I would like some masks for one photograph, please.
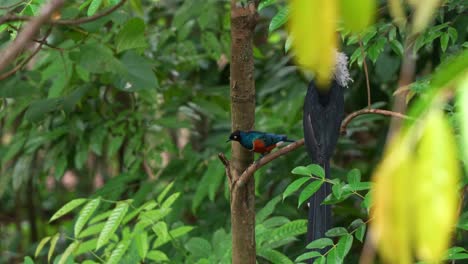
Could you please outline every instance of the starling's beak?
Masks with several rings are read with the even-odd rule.
[[[232,141],[232,139],[228,139],[226,142],[226,143]]]

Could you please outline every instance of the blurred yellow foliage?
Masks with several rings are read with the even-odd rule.
[[[290,0],[291,15],[289,21],[289,28],[293,41],[292,46],[295,52],[295,57],[298,64],[315,73],[317,82],[319,89],[328,89],[328,85],[331,79],[334,66],[337,46],[337,35],[336,31],[337,13],[337,4],[336,0],[329,0],[325,1],[317,0]]]
[[[451,233],[456,224],[459,195],[457,191],[460,174],[459,162],[454,134],[442,111],[437,108],[430,111],[421,122],[417,123],[405,133],[398,136],[393,140],[381,164],[375,173],[374,180],[376,184],[374,189],[375,205],[372,212],[375,218],[372,227],[380,252],[387,263],[413,263],[413,251],[416,258],[432,263],[437,263],[441,261],[449,244]]]
[[[376,11],[376,0],[352,0],[354,1],[346,0],[340,0],[340,13],[343,24],[345,28],[353,32],[358,33],[366,29],[369,25],[373,23],[374,18]]]

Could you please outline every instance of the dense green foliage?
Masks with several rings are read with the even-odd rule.
[[[229,144],[224,143],[230,133],[229,96],[229,69],[230,45],[229,2],[216,0],[131,0],[116,11],[93,22],[75,25],[43,25],[38,41],[47,34],[47,44],[25,68],[0,83],[0,263],[15,263],[30,255],[38,263],[45,263],[47,258],[62,263],[81,262],[86,263],[143,263],[170,261],[176,263],[228,263],[230,259],[229,191],[223,166],[217,158],[219,152],[230,154]],[[388,122],[387,116],[365,115],[354,119],[340,140],[332,163],[333,193],[326,202],[334,204],[335,227],[328,232],[329,237],[309,244],[308,249],[335,245],[326,255],[337,262],[356,263],[361,251],[368,221],[370,176],[382,153]],[[300,149],[270,163],[256,174],[256,238],[259,263],[292,263],[304,260],[307,205],[303,203],[324,181],[320,168],[311,165],[304,150]],[[262,1],[255,40],[256,129],[283,134],[294,139],[302,138],[302,105],[309,77],[294,65],[288,52],[290,43],[283,26],[289,14],[283,1]],[[354,81],[346,93],[346,109],[348,113],[365,107],[367,103],[363,62],[367,61],[374,108],[390,109],[398,79],[406,31],[392,23],[386,5],[382,5],[377,23],[360,36],[341,30],[343,51],[349,55],[351,75]],[[427,94],[433,72],[440,64],[468,47],[467,32],[466,1],[451,0],[438,10],[434,24],[416,39],[414,49],[417,53],[416,81],[410,88],[411,97]],[[115,5],[117,0],[89,0],[85,1],[67,1],[61,12],[61,19],[91,16]],[[468,230],[468,213],[463,209],[454,242],[449,259],[468,258],[467,239],[461,231]],[[0,25],[0,47],[4,48],[13,40],[24,21]],[[44,0],[32,0],[11,9],[22,15],[37,15]],[[457,116],[456,105],[452,102],[444,106],[449,116]],[[23,61],[33,51],[26,51],[15,63]],[[2,1],[6,7],[18,1]],[[0,9],[1,16],[9,9]]]

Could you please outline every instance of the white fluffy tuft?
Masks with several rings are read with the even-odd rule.
[[[348,68],[348,58],[344,53],[338,52],[336,54],[336,63],[334,71],[334,77],[337,82],[339,85],[344,87],[348,87],[349,83],[353,81],[350,76],[350,74]]]

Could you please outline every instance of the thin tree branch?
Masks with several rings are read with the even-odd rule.
[[[18,71],[23,68],[23,66],[27,64],[32,58],[34,58],[41,49],[43,45],[44,45],[48,42],[45,41],[50,34],[52,30],[52,28],[51,26],[45,35],[41,40],[35,40],[33,41],[41,43],[37,46],[37,48],[31,53],[32,54],[12,69],[0,75],[0,80],[3,80],[9,77],[14,74]]]
[[[342,124],[340,130],[341,134],[345,134],[348,125],[354,118],[360,115],[367,114],[377,114],[386,116],[390,116],[403,119],[411,119],[411,117],[405,115],[400,113],[387,110],[379,109],[363,109],[354,112],[348,115],[342,122]]]
[[[253,176],[256,171],[265,165],[279,157],[289,153],[290,152],[295,150],[303,145],[304,145],[304,139],[300,139],[282,148],[275,152],[269,154],[265,156],[259,160],[250,165],[241,175],[238,180],[234,183],[234,188],[237,188],[236,189],[241,187]]]
[[[43,24],[48,22],[55,11],[59,10],[64,3],[64,0],[51,0],[42,7],[39,15],[31,19],[31,20],[18,34],[15,40],[4,50],[0,54],[0,72],[15,59],[22,52],[25,47],[34,37],[40,29]]]
[[[65,25],[76,25],[91,22],[108,15],[115,11],[119,8],[124,5],[127,0],[121,0],[121,1],[112,7],[107,10],[89,17],[86,17],[77,19],[59,20],[53,21],[54,24]]]
[[[4,6],[0,6],[0,10],[7,10],[18,6],[26,2],[23,0],[22,0],[18,2],[10,5]]]
[[[226,175],[227,176],[229,181],[229,186],[231,190],[232,184],[232,176],[230,168],[230,161],[225,157],[224,153],[219,153],[218,156],[221,161],[225,167]]]
[[[363,63],[365,75],[366,80],[367,94],[368,107],[370,110],[371,106],[371,91],[369,78],[368,69],[366,61],[366,53],[365,53],[361,38],[360,34],[359,36],[359,44],[363,58]]]
[[[148,163],[146,158],[144,158],[143,161],[142,165],[148,177],[152,180],[156,179],[156,177],[152,171],[152,170],[149,164]]]
[[[48,21],[47,23],[59,25],[77,25],[91,22],[99,19],[110,14],[111,13],[115,11],[119,8],[124,5],[127,0],[121,0],[121,1],[112,7],[107,10],[89,17],[85,17],[76,19],[68,19],[56,20]],[[11,14],[7,14],[0,18],[0,24],[9,23],[7,22],[24,21],[28,21],[33,19],[35,17],[27,16],[18,16]]]

